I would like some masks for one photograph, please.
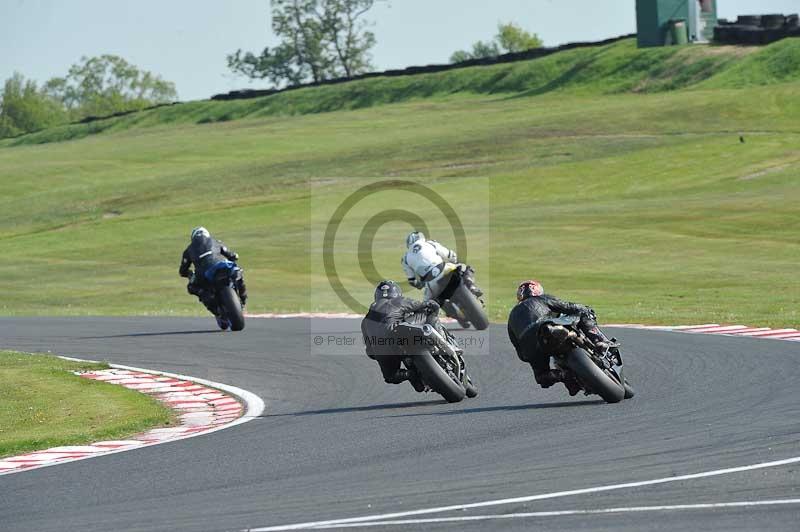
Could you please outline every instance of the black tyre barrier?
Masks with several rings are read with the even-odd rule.
[[[800,24],[798,15],[791,15],[787,17],[783,15],[766,15],[754,16],[739,16],[736,24],[731,24],[724,20],[719,20],[719,25],[714,28],[714,42],[721,44],[766,45],[788,37],[795,37],[800,36]],[[742,24],[746,21],[750,24]]]
[[[737,25],[746,26],[760,26],[761,22],[761,15],[740,15],[737,19]]]
[[[435,73],[476,66],[481,66],[510,63],[544,57],[567,50],[604,46],[628,39],[636,37],[635,33],[595,42],[582,42],[570,43],[556,47],[548,48],[543,47],[520,52],[504,54],[494,57],[470,60],[458,63],[421,66],[414,66],[399,70],[390,70],[379,72],[373,72],[347,78],[337,78],[314,83],[308,83],[277,89],[252,89],[233,91],[212,96],[210,100],[231,100],[256,98],[304,88],[345,83],[352,81],[381,77],[400,77],[426,73]]]
[[[783,28],[786,21],[786,17],[781,14],[779,15],[762,15],[761,20],[761,27],[768,29],[778,29]]]

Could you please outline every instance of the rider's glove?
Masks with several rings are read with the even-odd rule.
[[[430,314],[436,314],[440,311],[440,306],[437,302],[433,300],[430,300],[425,303],[425,310]]]
[[[231,256],[231,260],[236,261],[240,258],[239,257],[238,253],[232,253]]]

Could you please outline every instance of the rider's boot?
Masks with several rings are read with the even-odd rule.
[[[407,370],[408,378],[410,383],[416,392],[420,393],[426,391],[426,387],[422,379],[418,373],[414,370]]]
[[[540,373],[535,373],[535,379],[538,384],[543,388],[549,388],[555,384],[563,381],[563,372],[560,370],[555,370],[551,369]]]
[[[197,297],[204,305],[211,314],[217,316],[217,306],[216,301],[212,293],[205,290],[201,290]]]
[[[569,395],[574,397],[576,395],[582,390],[581,386],[574,377],[573,375],[564,372],[562,381],[568,391]]]
[[[558,369],[552,369],[535,376],[537,383],[539,383],[542,388],[549,388],[558,382],[562,382],[569,392],[570,396],[574,396],[582,390],[581,386],[573,376],[562,370]]]
[[[242,307],[245,307],[248,297],[246,286],[243,279],[242,279],[237,283],[237,287]]]
[[[409,381],[416,391],[420,392],[424,391],[425,387],[418,375],[414,372],[404,369],[399,369],[393,376],[385,379],[385,382],[389,384],[400,384],[404,382]]]
[[[470,291],[475,296],[480,299],[484,295],[482,291],[476,286],[474,279],[474,275],[475,273],[471,266],[467,266],[464,272],[464,276],[463,277],[465,284]]]
[[[229,329],[230,327],[230,322],[224,318],[216,317],[216,319],[217,323],[220,328],[220,329],[224,331]]]

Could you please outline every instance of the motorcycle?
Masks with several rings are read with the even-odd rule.
[[[229,328],[233,331],[240,331],[244,329],[245,323],[240,291],[243,280],[243,271],[235,262],[226,261],[216,264],[210,271],[206,272],[206,279],[212,287],[214,301],[211,307],[216,307],[215,315],[219,326],[224,330]]]
[[[623,365],[619,342],[613,337],[608,347],[598,346],[579,328],[580,316],[564,315],[560,317],[543,320],[538,327],[539,341],[553,356],[556,366],[567,374],[568,378],[575,379],[586,395],[595,394],[600,395],[607,403],[616,403],[634,396],[635,392],[624,376]],[[560,327],[566,329],[568,333],[567,338],[553,336],[554,329]]]
[[[403,347],[403,362],[407,369],[414,372],[421,377],[426,391],[433,391],[441,395],[450,403],[460,402],[466,397],[473,398],[478,395],[478,391],[467,373],[462,350],[451,335],[443,328],[444,334],[429,324],[420,325],[404,322],[398,325],[396,331],[400,336],[409,340]]]
[[[474,271],[467,266],[452,264],[445,264],[443,275],[449,275],[449,279],[444,288],[435,299],[447,316],[456,319],[462,327],[467,328],[473,326],[478,330],[484,330],[488,328],[489,322],[484,303],[479,297],[482,293],[475,284],[473,279]]]

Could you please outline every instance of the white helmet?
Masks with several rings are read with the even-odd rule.
[[[411,247],[418,242],[423,243],[427,240],[423,232],[415,231],[410,233],[407,237],[406,242],[407,247]]]
[[[204,238],[208,238],[210,237],[210,233],[209,232],[206,228],[202,227],[197,227],[192,230],[191,235],[191,240],[193,240],[200,237]]]

